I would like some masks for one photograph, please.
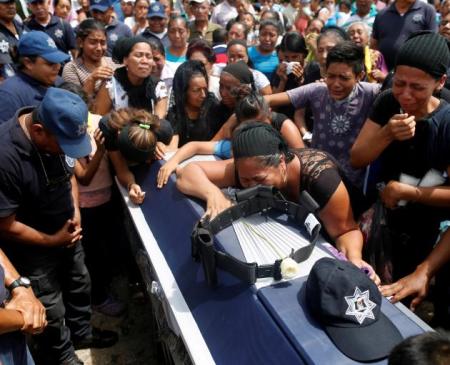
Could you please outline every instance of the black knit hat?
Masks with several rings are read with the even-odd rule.
[[[415,33],[409,37],[399,50],[396,60],[396,66],[404,65],[417,68],[429,74],[435,78],[439,78],[445,74],[450,64],[450,53],[447,41],[444,37],[438,34],[425,31]]]
[[[239,62],[231,64],[226,65],[222,71],[223,72],[228,73],[235,77],[237,79],[242,83],[247,84],[253,84],[254,80],[253,75],[248,66],[244,61],[239,61]]]
[[[232,141],[232,145],[233,155],[235,159],[243,158],[247,157],[266,156],[282,153],[286,155],[288,152],[288,147],[281,134],[270,125],[263,122],[255,121],[249,121],[244,124],[235,131]]]
[[[112,51],[112,58],[114,62],[121,64],[123,63],[123,59],[129,55],[135,45],[139,43],[149,43],[147,39],[141,36],[135,36],[131,37],[125,37],[119,38],[116,42]]]

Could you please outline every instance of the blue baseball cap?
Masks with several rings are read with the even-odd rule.
[[[58,49],[53,39],[45,33],[41,31],[29,31],[31,32],[24,33],[21,37],[18,44],[18,52],[20,56],[38,56],[43,58],[47,61],[51,63],[57,64],[65,62],[71,59],[69,55],[59,50]]]
[[[158,2],[155,2],[151,4],[147,15],[147,18],[157,17],[162,18],[167,18],[165,11],[165,6],[162,4]]]
[[[38,121],[53,134],[56,138],[60,147],[67,156],[74,158],[79,158],[88,156],[91,151],[91,144],[89,136],[87,133],[87,125],[88,111],[87,106],[83,100],[77,95],[66,90],[58,88],[51,87],[47,91],[42,101],[37,108]]]
[[[307,305],[314,318],[319,321],[332,341],[340,351],[348,357],[359,362],[365,362],[382,360],[388,356],[393,348],[403,340],[402,336],[397,328],[381,311],[382,297],[375,283],[361,270],[352,263],[329,258],[322,258],[315,263],[311,270],[305,286],[305,295],[307,299]]]
[[[90,5],[90,10],[96,10],[100,12],[106,12],[112,5],[110,2],[110,0],[91,0]]]

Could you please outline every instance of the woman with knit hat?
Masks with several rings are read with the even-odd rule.
[[[280,190],[288,200],[298,202],[301,192],[305,189],[319,205],[319,216],[329,237],[351,262],[362,268],[368,268],[372,279],[378,283],[378,278],[370,267],[362,258],[362,249],[363,237],[353,217],[353,212],[360,208],[351,205],[353,190],[346,180],[336,162],[327,153],[312,149],[290,150],[278,131],[268,124],[257,121],[244,123],[236,130],[232,142],[233,159],[221,161],[191,163],[177,172],[177,186],[183,193],[197,197],[206,201],[206,216],[213,217],[232,204],[225,196],[219,188],[231,186],[247,188],[260,184],[273,186]]]
[[[378,159],[380,167],[379,179],[387,185],[381,193],[381,199],[387,208],[387,218],[388,226],[393,235],[393,279],[397,280],[414,271],[416,267],[430,252],[438,237],[440,222],[448,218],[448,208],[450,204],[450,189],[448,182],[448,174],[450,170],[450,106],[444,101],[432,95],[442,88],[446,79],[446,72],[450,62],[450,54],[446,40],[438,34],[422,32],[411,36],[400,49],[397,58],[392,88],[380,94],[373,105],[373,109],[356,140],[351,152],[351,161],[354,167],[364,167]],[[394,294],[394,300],[402,299],[404,286],[411,286],[415,282],[409,281],[397,285],[390,295]],[[440,301],[437,308],[438,313],[448,299],[448,295],[446,300]]]

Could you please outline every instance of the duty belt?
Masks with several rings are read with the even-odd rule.
[[[320,208],[315,200],[305,190],[301,194],[299,204],[287,201],[278,190],[270,186],[263,186],[259,185],[254,187],[240,191],[236,193],[236,204],[219,214],[211,221],[201,220],[195,224],[191,237],[192,255],[196,261],[202,261],[205,276],[209,286],[215,286],[217,282],[216,268],[218,267],[228,272],[250,284],[254,284],[257,279],[271,277],[278,281],[282,278],[280,266],[282,259],[276,260],[273,264],[265,265],[259,265],[255,263],[248,263],[240,260],[223,251],[214,248],[214,235],[231,225],[233,221],[260,212],[267,212],[273,209],[286,214],[298,224],[304,225],[310,236],[310,244],[291,253],[289,257],[298,263],[305,261],[310,257],[320,233],[321,225],[313,214]]]

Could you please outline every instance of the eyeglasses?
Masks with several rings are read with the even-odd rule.
[[[39,151],[36,151],[40,163],[47,188],[55,188],[70,181],[72,174],[66,167],[61,155],[58,156],[59,158],[57,163],[54,158],[48,160],[45,156],[43,157]],[[44,158],[47,161],[44,162]]]

